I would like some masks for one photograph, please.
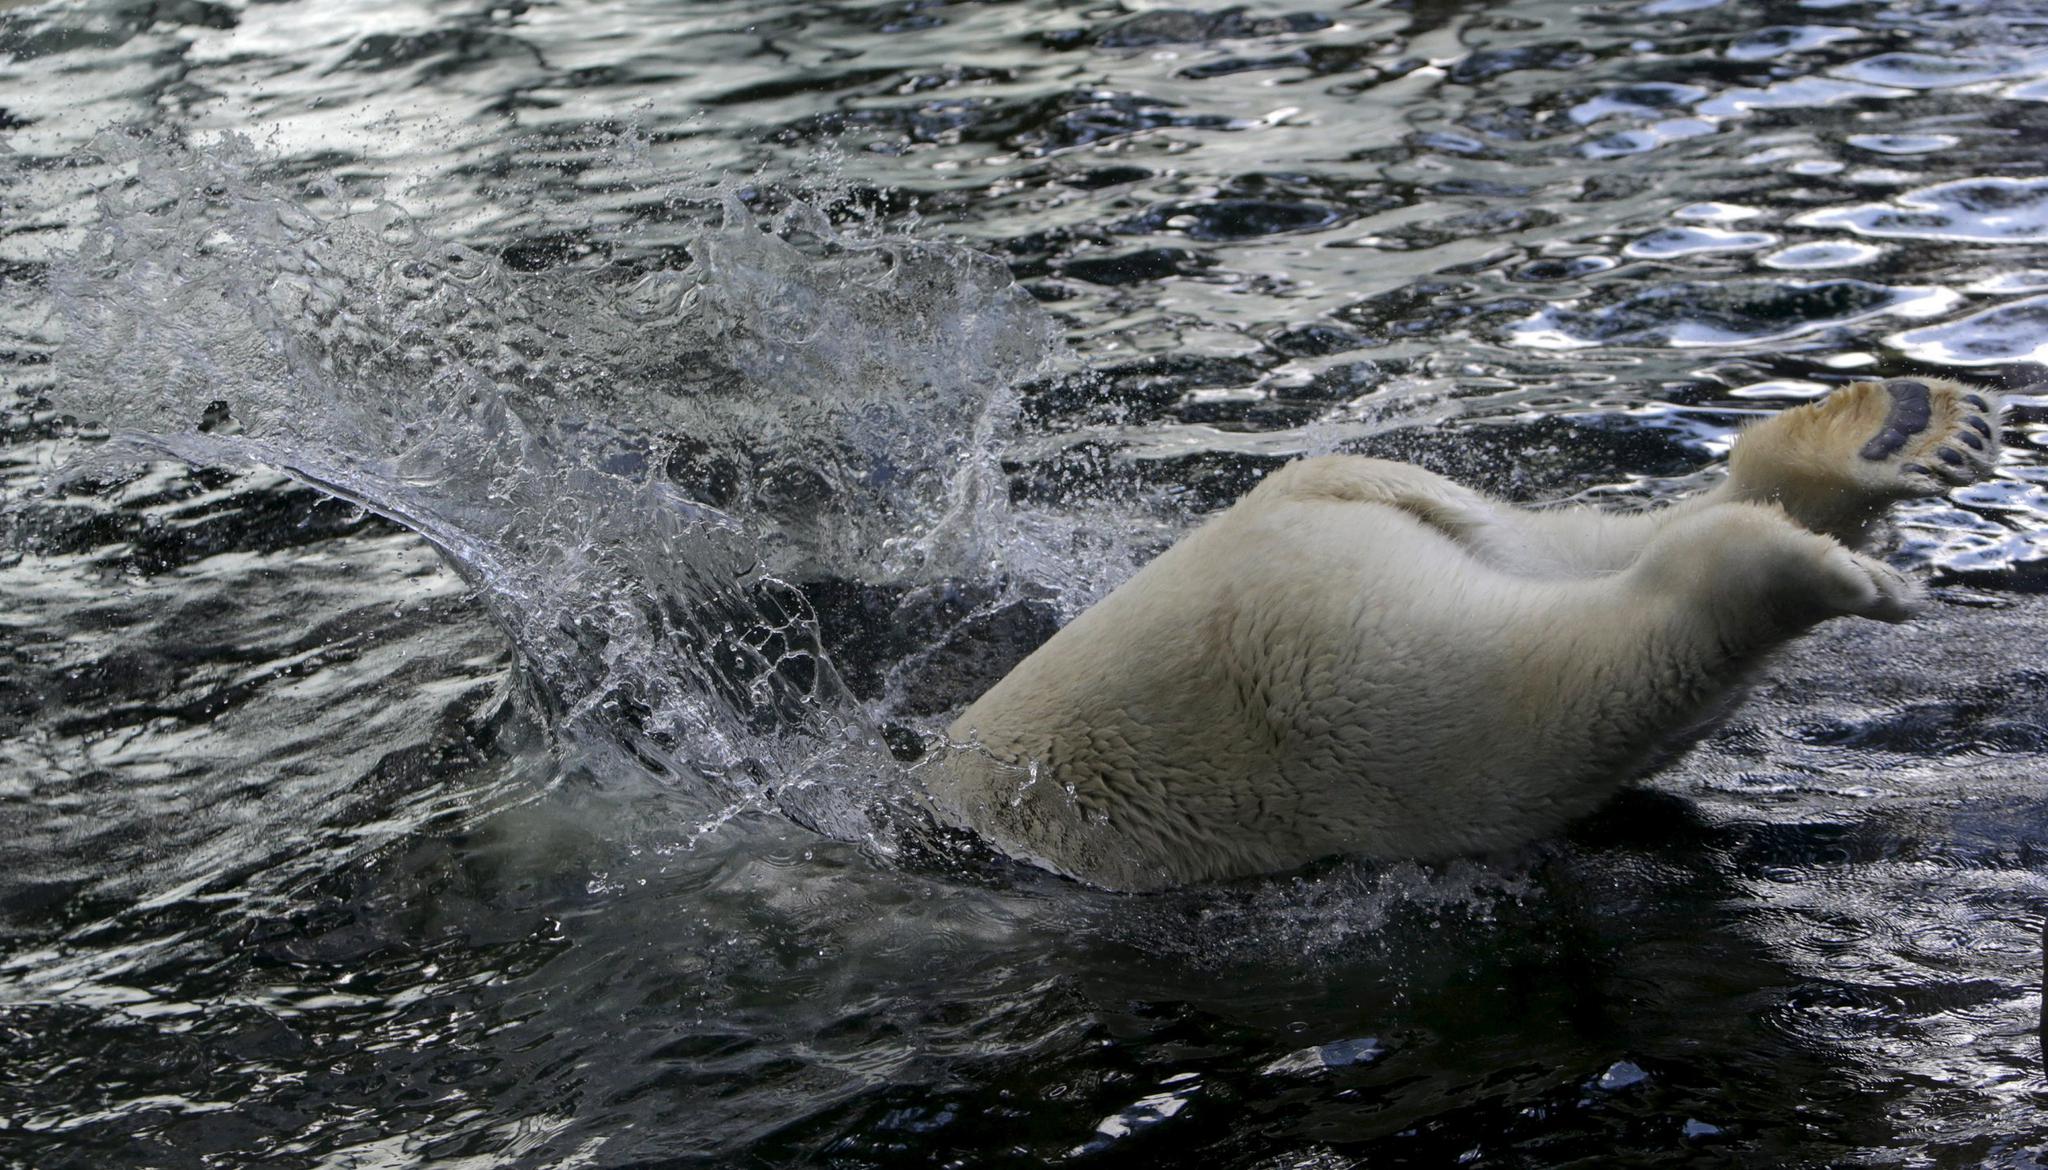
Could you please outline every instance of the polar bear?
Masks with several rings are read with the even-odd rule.
[[[1843,614],[1899,622],[1915,609],[1917,586],[1862,550],[1890,506],[1987,476],[1997,455],[1998,397],[1951,381],[1858,382],[1745,430],[1717,487],[1664,508],[1630,513],[1514,507],[1407,464],[1344,455],[1304,459],[1281,468],[1051,638],[957,717],[925,783],[941,812],[1013,856],[1098,886],[1135,891],[1284,870],[1333,854],[1429,860],[1504,848],[1556,833],[1699,732],[1730,704],[1762,657],[1817,623]]]

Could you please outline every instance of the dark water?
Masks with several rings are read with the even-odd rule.
[[[0,1161],[10,1166],[1409,1165],[2042,1166],[2048,1151],[2037,1022],[2048,837],[2037,772],[2048,747],[2042,397],[2017,397],[1997,479],[1901,512],[1897,558],[1933,576],[1938,603],[1912,626],[1835,625],[1784,656],[1723,732],[1562,843],[1439,868],[1331,862],[1301,874],[1148,898],[1111,897],[1009,865],[924,826],[912,798],[920,739],[1055,626],[1265,470],[1304,451],[1352,450],[1410,458],[1515,498],[1660,498],[1705,481],[1739,423],[1863,374],[1938,373],[2029,386],[2048,352],[2048,11],[2022,3],[1412,3],[1195,9],[1058,3],[337,5],[183,2],[0,7],[0,459]]]

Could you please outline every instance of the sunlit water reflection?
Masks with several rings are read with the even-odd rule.
[[[1445,3],[1201,10],[1061,3],[324,5],[195,1],[0,7],[0,375],[8,380],[0,510],[0,1157],[24,1165],[1114,1164],[2042,1164],[2039,949],[2047,827],[2041,809],[2045,398],[2017,397],[1997,478],[1901,514],[1897,558],[1934,576],[1939,604],[1909,627],[1830,627],[1783,660],[1721,734],[1563,843],[1439,868],[1342,862],[1215,890],[1114,898],[1006,863],[923,818],[912,760],[951,710],[1177,533],[1287,457],[1338,449],[1409,458],[1512,497],[1656,500],[1703,483],[1740,423],[1869,373],[1952,373],[2018,388],[2039,380],[2048,310],[2048,25],[2029,4]]]

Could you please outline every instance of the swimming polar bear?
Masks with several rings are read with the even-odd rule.
[[[1945,380],[1856,382],[1744,431],[1716,488],[1661,509],[1631,513],[1514,507],[1407,464],[1350,456],[1308,458],[1281,468],[1050,639],[958,717],[926,786],[943,811],[1011,855],[1098,886],[1134,891],[1283,870],[1334,854],[1429,860],[1498,849],[1555,834],[1726,710],[1761,657],[1821,621],[1846,614],[1896,623],[1914,611],[1919,588],[1862,549],[1891,504],[1983,478],[1997,457],[1997,396]]]

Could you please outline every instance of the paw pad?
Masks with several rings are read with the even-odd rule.
[[[1892,399],[1890,410],[1884,427],[1864,445],[1859,455],[1865,460],[1878,461],[1891,457],[1901,450],[1908,441],[1926,429],[1932,418],[1931,390],[1925,383],[1904,379],[1887,382],[1885,386]],[[1939,455],[1949,462],[1960,462],[1960,456],[1950,459],[1951,451],[1943,450]]]

